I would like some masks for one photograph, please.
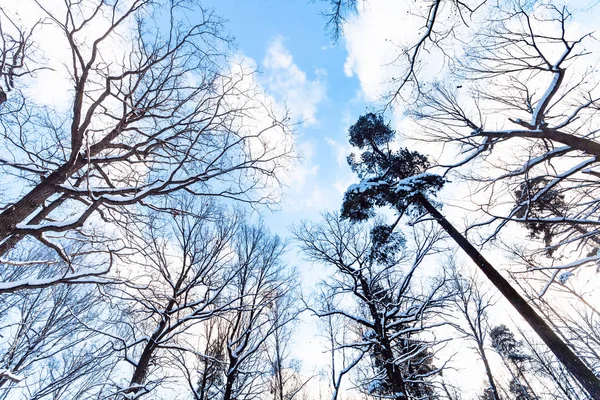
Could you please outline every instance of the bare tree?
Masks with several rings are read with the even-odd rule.
[[[456,267],[453,272],[452,281],[452,291],[454,295],[453,301],[460,314],[461,319],[467,324],[454,323],[453,326],[464,336],[475,343],[475,349],[484,365],[485,371],[487,378],[489,390],[489,397],[494,400],[501,399],[496,380],[489,362],[486,350],[486,340],[488,332],[488,310],[493,304],[491,299],[480,290],[481,284],[473,277],[465,277],[461,276]]]
[[[201,324],[219,317],[233,308],[236,298],[228,298],[227,293],[237,272],[234,262],[237,255],[233,249],[237,232],[242,223],[239,215],[228,215],[222,209],[210,202],[199,203],[190,197],[182,197],[175,206],[186,210],[185,214],[163,219],[155,213],[150,215],[150,224],[141,231],[132,230],[131,239],[132,252],[127,267],[129,271],[128,284],[115,287],[110,294],[124,314],[119,335],[112,334],[118,341],[118,349],[123,360],[131,366],[131,375],[127,382],[114,381],[113,387],[105,389],[127,396],[141,397],[166,384],[181,379],[181,373],[186,371],[200,358],[211,356],[203,353],[198,341]]]
[[[570,35],[570,22],[574,16],[566,9],[545,1],[530,7],[519,1],[500,4],[488,18],[489,25],[477,34],[464,51],[469,55],[460,60],[456,79],[446,84],[436,83],[416,106],[414,114],[426,127],[431,139],[453,144],[453,148],[466,155],[460,157],[458,162],[441,161],[450,168],[479,163],[478,174],[469,174],[470,181],[479,183],[477,201],[483,215],[477,226],[492,227],[485,236],[488,240],[495,237],[508,223],[517,222],[529,230],[532,244],[523,255],[523,261],[530,270],[551,270],[550,283],[559,276],[585,265],[594,265],[597,259],[597,159],[600,154],[597,131],[598,95],[590,52],[585,45],[593,39],[591,34]]]
[[[541,378],[542,387],[546,389],[542,392],[549,398],[576,399],[585,396],[580,386],[572,376],[556,359],[552,353],[548,351],[541,345],[532,338],[527,335],[521,330],[519,330],[524,346],[530,357],[530,362],[536,377]]]
[[[231,312],[225,315],[226,325],[226,357],[224,368],[225,381],[222,390],[224,400],[252,399],[258,396],[265,396],[269,388],[268,376],[270,368],[268,354],[269,342],[277,337],[281,339],[282,329],[297,318],[298,311],[292,302],[294,294],[295,276],[287,270],[281,259],[285,244],[276,236],[271,236],[263,225],[253,226],[242,226],[235,244],[236,260],[236,274],[230,287],[230,296],[234,307]]]
[[[426,256],[433,250],[437,235],[431,231],[415,236],[415,247],[412,253],[406,249],[404,237],[397,233],[384,232],[381,225],[375,226],[371,234],[368,229],[339,219],[337,215],[325,213],[323,222],[319,224],[304,224],[295,230],[295,235],[305,255],[311,260],[317,261],[334,268],[332,278],[324,282],[326,295],[333,307],[316,306],[311,308],[317,316],[325,318],[337,314],[353,327],[354,336],[340,346],[351,348],[356,358],[339,371],[339,379],[352,368],[364,371],[366,375],[357,383],[363,391],[371,395],[398,398],[419,398],[433,395],[434,391],[430,379],[441,371],[433,363],[433,350],[423,333],[442,323],[432,318],[435,311],[444,301],[440,292],[444,279],[434,283],[430,291],[424,293],[412,291],[412,280],[418,267]],[[334,377],[334,390],[340,387]],[[386,236],[386,240],[381,239],[382,234]]]
[[[203,354],[198,356],[199,364],[196,368],[197,374],[188,373],[188,382],[196,400],[207,400],[212,399],[219,395],[221,389],[224,383],[225,354],[226,330],[226,324],[216,318],[206,322],[204,325],[204,334],[203,336],[205,343]]]
[[[328,366],[329,372],[329,385],[331,389],[331,400],[337,400],[341,394],[342,382],[344,376],[352,372],[353,370],[362,359],[366,352],[362,349],[355,349],[345,344],[352,341],[352,332],[342,315],[334,313],[336,307],[333,303],[333,299],[324,290],[319,298],[321,309],[326,315],[319,318],[324,330],[327,343],[326,347],[330,357],[330,362]]]
[[[22,396],[32,399],[42,398],[46,396],[76,398],[78,393],[95,393],[97,387],[107,375],[107,371],[115,360],[110,338],[100,335],[97,331],[110,329],[110,321],[104,322],[104,318],[98,318],[106,313],[101,295],[93,284],[72,286],[62,285],[44,289],[36,289],[0,295],[0,336],[2,340],[0,346],[0,399]],[[46,272],[50,274],[64,267],[59,265],[45,266]],[[12,265],[8,272],[14,274],[16,268]],[[32,257],[40,256],[32,251]],[[19,267],[26,269],[31,266]]]
[[[32,38],[34,31],[41,22],[33,25],[30,29],[26,29],[16,24],[14,20],[14,16],[9,14],[4,8],[0,8],[0,41],[2,46],[0,53],[0,107],[7,101],[9,93],[15,89],[17,80],[22,77],[33,74],[37,68],[29,64],[34,64],[35,48]],[[12,109],[0,111],[0,117],[6,112],[10,112],[15,111]]]
[[[535,392],[525,374],[526,370],[526,365],[530,357],[524,353],[522,343],[516,340],[515,336],[506,325],[502,324],[492,328],[490,331],[490,338],[492,343],[492,347],[499,353],[512,376],[509,386],[510,392],[518,399],[537,399]]]
[[[138,0],[126,3],[97,0],[50,3],[35,2],[51,28],[61,31],[71,58],[65,65],[67,71],[56,71],[58,80],[66,72],[75,87],[65,112],[38,106],[30,99],[19,109],[3,115],[1,122],[5,135],[2,142],[1,172],[17,187],[27,187],[22,193],[6,193],[0,205],[0,255],[5,255],[25,237],[31,237],[52,248],[71,268],[75,268],[71,254],[65,251],[62,241],[77,229],[85,233],[98,221],[124,224],[136,215],[129,215],[141,206],[177,213],[181,210],[165,210],[165,195],[184,190],[197,196],[218,196],[250,203],[272,203],[276,196],[272,189],[280,169],[291,152],[291,141],[284,113],[274,110],[254,83],[252,70],[228,60],[226,56],[229,39],[221,34],[221,20],[199,6],[194,8],[196,23],[190,24],[183,14],[192,12],[187,3]],[[91,25],[103,27],[98,32]]]
[[[382,227],[382,232],[386,232],[384,238],[389,236],[405,214],[416,216],[417,221],[427,215],[431,216],[467,254],[490,281],[511,304],[592,396],[600,397],[600,380],[585,363],[535,310],[498,270],[482,255],[478,249],[443,216],[429,197],[436,194],[446,182],[442,176],[428,172],[430,165],[426,156],[406,148],[394,149],[391,145],[396,133],[380,116],[370,113],[360,117],[357,122],[349,128],[350,143],[356,146],[362,151],[359,155],[353,154],[348,158],[349,165],[361,177],[361,182],[349,187],[345,194],[342,209],[342,216],[353,221],[364,221],[374,216],[376,207],[389,206],[397,212],[397,219],[393,224]]]
[[[407,15],[397,16],[403,19],[407,17],[422,21],[422,27],[411,42],[397,44],[397,54],[393,54],[389,62],[397,67],[397,74],[389,83],[392,91],[385,96],[387,105],[396,105],[408,99],[419,98],[422,90],[421,73],[422,66],[427,63],[427,57],[423,55],[440,52],[444,60],[450,64],[454,62],[451,49],[453,45],[452,39],[461,36],[459,27],[466,28],[470,25],[472,17],[486,2],[485,0],[466,1],[456,0],[428,0],[420,2],[405,2],[408,8]],[[369,1],[343,0],[322,0],[329,3],[329,10],[323,13],[326,20],[326,30],[330,32],[334,40],[338,40],[342,35],[347,18],[356,12],[359,4],[369,8]]]
[[[272,334],[267,342],[266,353],[270,369],[266,379],[269,390],[268,391],[273,400],[301,400],[305,394],[305,389],[307,385],[313,377],[303,377],[301,373],[301,360],[292,357],[291,352],[293,344],[293,331],[295,326],[297,326],[297,321],[291,321],[282,325],[276,324]],[[291,315],[297,315],[298,311],[298,298],[295,296],[283,296],[275,299],[270,308],[270,318],[274,321],[283,321]]]

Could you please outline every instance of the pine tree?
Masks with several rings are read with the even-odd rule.
[[[360,117],[356,123],[349,128],[350,143],[363,151],[359,156],[352,154],[348,159],[351,168],[361,179],[360,184],[350,186],[345,195],[342,207],[342,217],[355,221],[367,220],[375,215],[375,207],[388,206],[397,211],[398,221],[387,229],[390,233],[404,214],[418,215],[427,212],[436,220],[452,238],[469,256],[500,292],[507,299],[571,373],[572,373],[593,398],[600,398],[600,381],[588,367],[536,312],[531,306],[492,265],[440,212],[430,197],[442,188],[445,182],[441,176],[427,172],[430,165],[426,157],[420,153],[406,149],[394,150],[390,147],[397,133],[383,120],[381,115],[369,113]]]

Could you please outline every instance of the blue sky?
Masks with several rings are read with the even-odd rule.
[[[344,38],[334,44],[325,30],[325,19],[320,14],[326,3],[303,0],[210,0],[207,5],[214,8],[216,13],[228,20],[225,29],[235,37],[238,52],[256,63],[260,72],[259,83],[280,102],[286,101],[294,117],[306,121],[297,127],[297,147],[304,157],[287,179],[284,199],[278,210],[272,213],[261,208],[261,215],[271,230],[283,237],[289,237],[289,227],[304,220],[317,220],[321,212],[339,210],[345,188],[356,179],[344,160],[350,152],[346,134],[348,128],[369,105],[361,94],[360,83],[356,76],[348,77],[343,68],[348,54]],[[301,358],[307,375],[326,367],[327,360],[317,334],[316,318],[305,315],[297,333],[295,349],[301,349],[294,356]],[[320,266],[310,264],[302,260],[292,243],[286,256],[288,263],[301,272],[305,294],[310,294],[316,282],[325,277],[326,271]]]
[[[327,6],[326,2],[303,0],[210,0],[207,4],[228,21],[225,29],[236,37],[237,51],[255,62],[261,72],[259,83],[280,102],[286,100],[292,112],[307,122],[298,127],[298,149],[304,153],[304,159],[286,183],[290,186],[279,211],[270,213],[263,209],[263,216],[270,229],[282,236],[289,236],[288,228],[304,219],[316,221],[321,211],[334,211],[339,209],[343,194],[348,185],[357,180],[346,165],[345,158],[351,151],[346,135],[347,128],[363,113],[372,107],[377,108],[379,94],[387,92],[385,82],[399,70],[390,64],[398,53],[398,44],[413,43],[423,27],[422,20],[398,18],[407,14],[410,4],[393,0],[373,0],[345,25],[345,36],[335,45],[324,29],[326,21],[320,14]],[[306,374],[325,367],[328,361],[321,346],[314,318],[305,315],[297,333],[296,356],[302,358]],[[327,272],[322,266],[312,266],[302,260],[293,245],[287,255],[289,264],[298,268],[302,274],[305,286],[305,294],[310,293],[316,281],[325,277]],[[423,79],[442,79],[445,64],[436,52],[428,54],[428,64],[423,66]],[[396,129],[409,131],[410,121],[402,117],[402,110],[389,115]],[[456,184],[441,195],[448,204],[452,197],[462,203],[469,192],[456,190]],[[477,372],[478,366],[462,364],[460,373],[465,377]],[[430,144],[420,150],[428,154],[437,150]],[[445,213],[460,222],[451,208],[445,207]],[[479,381],[472,380],[465,386],[478,386]]]
[[[271,215],[267,212],[264,217],[271,228],[282,236],[286,235],[288,226],[303,219],[316,218],[321,211],[338,209],[341,204],[342,192],[353,177],[345,162],[345,157],[350,151],[347,143],[346,130],[368,106],[360,94],[360,84],[356,77],[348,77],[343,70],[347,55],[344,39],[334,44],[324,28],[326,19],[319,13],[325,11],[326,3],[303,0],[276,1],[272,0],[211,0],[206,4],[227,20],[225,29],[235,37],[238,52],[256,62],[260,71],[259,80],[271,94],[275,93],[278,101],[286,101],[296,119],[304,119],[304,123],[298,126],[298,148],[303,156],[301,164],[296,167],[287,183],[286,196],[280,210]],[[291,59],[296,74],[305,74],[304,84],[285,83],[290,77],[289,68],[273,67],[271,60],[283,54]],[[286,92],[286,88],[293,90],[298,86],[304,86],[300,93],[306,97],[294,98],[294,93]],[[312,112],[303,112],[302,102],[314,104]]]

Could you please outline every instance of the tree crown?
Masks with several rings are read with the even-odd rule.
[[[388,206],[396,210],[401,216],[412,206],[419,207],[416,201],[419,196],[426,196],[433,195],[444,186],[445,181],[441,176],[426,172],[430,168],[430,164],[426,156],[406,148],[391,150],[390,145],[396,136],[396,132],[384,121],[382,116],[371,113],[367,113],[359,118],[357,122],[349,128],[350,143],[363,151],[360,155],[352,154],[348,157],[348,162],[351,168],[361,179],[361,183],[350,186],[345,195],[342,208],[342,218],[347,218],[354,221],[366,220],[374,216],[374,208]]]

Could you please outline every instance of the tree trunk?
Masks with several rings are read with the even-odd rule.
[[[23,222],[52,196],[58,192],[58,186],[64,183],[78,171],[86,165],[86,157],[94,157],[102,151],[119,135],[126,124],[122,121],[109,133],[100,141],[90,146],[87,150],[86,156],[79,154],[72,153],[70,157],[66,162],[45,178],[25,195],[15,203],[4,210],[0,215],[0,243],[5,242],[9,236],[17,236],[12,238],[11,245],[14,247],[23,237],[22,235],[14,235],[15,231],[16,225]],[[13,247],[4,246],[3,251],[0,255],[1,256]]]
[[[405,383],[402,376],[399,366],[394,363],[394,356],[393,352],[389,343],[386,339],[382,339],[383,355],[385,359],[385,368],[388,379],[392,385],[393,398],[399,400],[406,399],[408,396]]]
[[[600,400],[600,380],[594,374],[561,339],[534,310],[529,304],[510,284],[483,256],[426,198],[420,195],[417,200],[451,237],[469,256],[500,292],[515,308],[524,319],[539,336],[565,367],[581,384],[593,399]]]
[[[155,348],[155,344],[153,343],[151,338],[151,340],[148,344],[144,349],[142,354],[138,362],[131,380],[129,385],[134,386],[141,385],[145,382],[148,371],[149,366],[152,359]],[[138,391],[135,388],[134,391]]]
[[[233,398],[233,384],[235,380],[235,374],[233,373],[231,374],[227,374],[227,379],[224,393],[223,400],[236,400],[234,399]]]
[[[1,87],[0,88],[0,107],[7,99],[7,95]]]
[[[375,299],[367,281],[362,274],[359,277],[360,284],[363,292],[364,297],[368,300],[368,305],[369,311],[374,322],[374,329],[379,337],[379,351],[384,363],[384,367],[388,381],[391,385],[391,388],[394,393],[394,398],[398,399],[407,398],[406,386],[401,372],[398,367],[394,362],[395,357],[386,331],[378,311],[375,306]],[[395,393],[402,393],[402,396],[396,396]]]
[[[155,354],[154,353],[158,348],[162,336],[169,323],[171,311],[176,303],[173,297],[167,305],[161,321],[146,345],[138,361],[130,382],[131,386],[141,385],[145,383],[150,364]],[[175,286],[173,292],[176,294],[180,287],[182,280],[180,276],[179,282]],[[139,388],[135,388],[131,391],[138,392]]]
[[[527,389],[527,397],[531,399],[531,398],[535,400],[539,399],[535,391],[531,385],[529,381],[525,375],[524,372],[521,367],[517,366],[515,362],[515,367],[517,371],[517,373],[521,381],[524,382]]]
[[[502,400],[498,392],[492,373],[483,345],[483,343],[478,343],[478,347],[481,358],[484,364],[485,369],[488,380],[489,385],[491,389],[494,400]]]
[[[28,193],[14,204],[3,211],[0,215],[0,243],[6,240],[9,236],[13,235],[17,224],[24,222],[33,213],[47,201],[50,197],[58,192],[57,186],[64,183],[71,176],[86,164],[79,158],[72,162],[68,162],[60,167],[43,180]],[[5,248],[3,254],[11,248]],[[19,241],[15,241],[13,246]]]

